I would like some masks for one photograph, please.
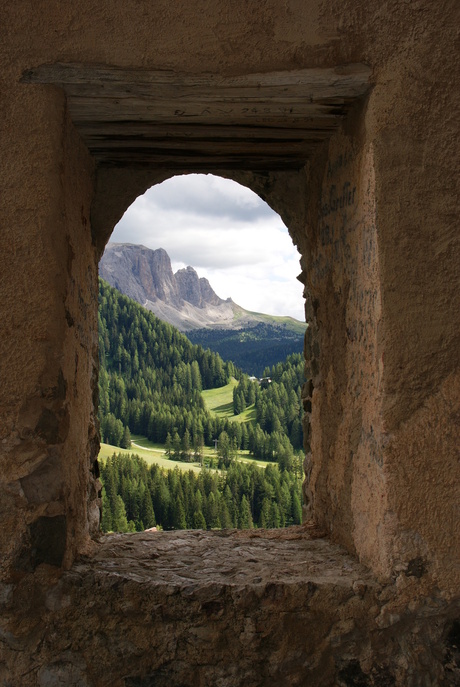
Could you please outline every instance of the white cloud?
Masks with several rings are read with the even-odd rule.
[[[300,271],[299,256],[280,217],[253,192],[233,181],[210,175],[190,175],[174,177],[152,188],[134,202],[114,229],[111,241],[141,244],[153,249],[162,247],[168,252],[175,270],[187,265],[193,266],[201,277],[208,278],[215,292],[222,298],[232,297],[235,302],[249,310],[279,315],[288,315],[304,320],[302,286],[295,278]]]

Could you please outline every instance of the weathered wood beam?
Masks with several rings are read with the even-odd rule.
[[[293,126],[292,121],[280,123],[276,125],[252,125],[247,124],[239,125],[183,123],[184,122],[170,123],[144,122],[134,121],[127,122],[99,121],[82,122],[79,127],[86,137],[96,140],[104,138],[130,136],[148,140],[154,138],[163,139],[178,138],[184,140],[224,140],[228,139],[277,140],[291,139],[300,140],[307,139],[318,130],[328,136],[337,126],[343,117],[335,115],[302,119],[299,126]]]
[[[216,98],[208,104],[204,102],[186,103],[179,99],[172,102],[163,100],[132,98],[101,99],[96,97],[74,97],[70,96],[68,100],[70,113],[75,123],[81,123],[89,121],[146,121],[169,122],[189,120],[198,123],[218,124],[224,122],[230,126],[249,121],[255,125],[267,125],[282,121],[294,121],[297,126],[305,126],[305,119],[310,118],[344,115],[349,104],[335,100],[329,104],[315,103],[288,103],[265,101],[250,106],[238,101],[231,103],[225,103]]]
[[[158,121],[164,119],[174,121],[181,118],[189,118],[208,123],[213,121],[238,122],[252,119],[261,123],[285,119],[290,120],[321,116],[343,114],[350,102],[366,93],[369,87],[370,68],[361,64],[348,65],[329,69],[308,69],[260,74],[249,74],[233,77],[210,74],[178,74],[173,72],[128,70],[106,67],[58,64],[41,66],[24,74],[23,81],[31,83],[52,83],[62,87],[67,93],[70,111],[75,122],[106,120]]]
[[[171,71],[156,71],[121,69],[116,67],[58,63],[49,65],[42,65],[24,72],[22,80],[29,83],[52,83],[63,87],[78,86],[86,87],[91,84],[100,91],[114,89],[113,93],[125,88],[136,90],[142,88],[146,94],[156,93],[158,89],[170,87],[174,91],[188,89],[197,91],[210,89],[214,92],[225,89],[242,91],[248,89],[260,96],[261,89],[267,92],[279,92],[284,86],[287,95],[292,94],[296,88],[308,86],[311,92],[325,98],[329,93],[338,97],[354,98],[364,95],[368,89],[371,70],[367,65],[360,63],[342,65],[330,68],[318,68],[248,74],[228,77],[213,73],[199,74],[178,73]]]
[[[155,167],[159,169],[176,170],[182,173],[197,172],[214,172],[218,170],[233,170],[257,172],[276,171],[289,171],[301,169],[305,163],[305,159],[290,158],[286,156],[282,158],[273,158],[262,155],[256,158],[242,157],[230,157],[216,154],[206,158],[195,156],[191,157],[187,156],[157,156],[151,159],[146,157],[113,157],[107,158],[95,156],[98,167],[128,168],[135,170],[151,169]]]
[[[351,103],[365,95],[369,88],[370,68],[360,63],[325,69],[304,69],[291,71],[225,76],[217,74],[180,74],[170,71],[145,71],[73,64],[41,65],[25,73],[22,80],[28,83],[52,83],[65,89],[70,115],[88,148],[100,164],[124,166],[129,164],[200,168],[263,169],[299,168],[313,152],[314,146],[329,138],[346,114]]]

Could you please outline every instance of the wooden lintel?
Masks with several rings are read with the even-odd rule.
[[[194,165],[228,166],[234,168],[278,168],[302,165],[316,146],[329,137],[346,115],[351,104],[366,94],[370,87],[370,70],[365,64],[352,64],[323,69],[304,69],[281,72],[246,74],[230,77],[217,74],[181,74],[170,71],[128,70],[115,67],[72,64],[41,65],[23,74],[22,82],[33,84],[54,84],[65,89],[70,117],[93,155],[100,163],[117,165],[138,164],[176,164],[176,160]]]
[[[371,69],[363,63],[352,63],[329,68],[317,68],[247,74],[229,77],[212,73],[188,74],[165,70],[132,70],[109,66],[67,63],[55,63],[36,67],[25,71],[21,81],[31,83],[51,83],[65,87],[93,84],[95,88],[104,89],[129,87],[150,88],[166,87],[216,90],[227,88],[234,89],[279,89],[284,87],[291,91],[298,86],[309,86],[313,89],[327,88],[337,93],[342,89],[355,96],[362,95],[368,90],[371,73]]]

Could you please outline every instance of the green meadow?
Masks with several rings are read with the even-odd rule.
[[[133,435],[131,449],[125,449],[102,442],[98,458],[103,461],[114,454],[120,453],[124,455],[137,455],[142,458],[149,464],[156,464],[166,469],[173,469],[177,466],[181,470],[185,471],[190,470],[197,472],[201,471],[201,465],[197,462],[189,463],[167,459],[164,445],[152,443],[145,437],[138,435]],[[269,464],[268,462],[253,458],[248,451],[238,450],[237,460],[244,463],[251,463],[263,468]],[[204,460],[214,458],[217,462],[217,454],[214,448],[205,446],[203,449]]]
[[[255,405],[248,406],[244,412],[238,415],[234,415],[233,402],[233,390],[238,384],[237,380],[233,378],[226,386],[218,388],[206,390],[201,392],[206,404],[207,409],[220,418],[242,423],[246,423],[251,422],[255,423],[256,415]]]
[[[124,455],[137,455],[149,464],[155,464],[167,469],[173,469],[177,466],[181,470],[192,470],[198,472],[202,469],[198,463],[188,463],[171,460],[165,455],[165,450],[163,446],[149,442],[145,437],[132,437],[132,445],[130,449],[125,449],[102,442],[99,454],[99,460],[105,460],[114,454],[120,453]]]

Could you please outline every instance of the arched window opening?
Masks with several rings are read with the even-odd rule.
[[[209,175],[176,176],[150,189],[133,204],[116,227],[100,264],[100,308],[99,312],[101,463],[103,490],[102,531],[140,531],[154,527],[165,529],[274,528],[302,523],[303,408],[301,391],[304,384],[303,340],[306,327],[303,314],[302,287],[296,279],[299,256],[279,216],[253,192],[231,180]]]

